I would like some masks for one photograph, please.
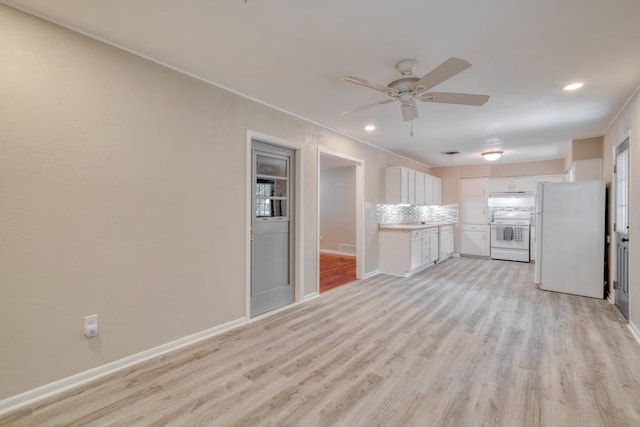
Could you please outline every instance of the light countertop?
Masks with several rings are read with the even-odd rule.
[[[442,226],[454,225],[454,223],[440,222],[431,222],[419,223],[413,222],[411,223],[397,223],[379,224],[379,230],[402,231],[411,231],[424,229]]]

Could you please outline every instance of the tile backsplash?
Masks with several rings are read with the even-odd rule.
[[[435,222],[458,223],[458,205],[432,206],[415,206],[393,205],[386,205],[378,204],[376,207],[376,223],[394,223],[417,222]]]
[[[495,211],[519,211],[528,212],[530,215],[531,224],[533,225],[535,221],[535,198],[532,196],[525,196],[523,197],[490,197],[488,200],[489,212],[490,216],[489,220],[493,221],[493,215]]]

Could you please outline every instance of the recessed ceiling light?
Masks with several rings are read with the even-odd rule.
[[[369,132],[371,132],[375,130],[376,128],[375,126],[370,124],[370,125],[365,126],[365,130]]]
[[[563,89],[566,91],[571,91],[576,90],[582,88],[584,84],[581,82],[577,82],[566,85]]]
[[[500,158],[503,153],[503,151],[491,151],[489,152],[485,152],[481,154],[485,160],[490,161],[494,161]]]

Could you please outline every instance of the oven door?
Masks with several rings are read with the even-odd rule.
[[[529,235],[530,231],[528,225],[491,224],[491,248],[512,249],[529,251]]]

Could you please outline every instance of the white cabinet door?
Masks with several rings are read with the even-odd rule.
[[[512,179],[512,191],[517,192],[533,192],[535,187],[535,181],[533,177],[519,177]]]
[[[432,205],[441,205],[442,203],[442,195],[441,178],[437,177],[432,177]]]
[[[493,178],[489,180],[489,193],[502,193],[525,192],[533,192],[535,188],[535,179],[532,177],[515,177],[511,178]]]
[[[468,178],[464,179],[460,179],[460,196],[464,197],[469,196],[487,196],[488,191],[487,190],[488,182],[488,178]]]
[[[413,177],[414,182],[410,186],[410,169],[399,166],[395,166],[391,167],[387,167],[385,173],[385,204],[410,204],[410,190],[415,192],[415,170]]]
[[[440,237],[439,240],[439,261],[443,261],[449,257],[453,252],[453,226],[443,226],[439,228]]]
[[[511,191],[512,185],[512,180],[509,178],[493,178],[489,180],[489,193],[506,193]]]
[[[411,169],[408,169],[408,199],[407,203],[414,205],[416,201],[415,196],[415,189],[416,171]]]
[[[435,178],[430,175],[426,174],[424,176],[424,197],[425,205],[429,206],[434,204],[433,201],[433,178]]]
[[[489,226],[471,225],[463,225],[461,227],[461,246],[460,253],[463,255],[489,256]]]
[[[484,197],[465,197],[460,199],[460,223],[469,224],[488,224],[488,199]]]
[[[429,237],[430,243],[430,262],[434,262],[438,260],[439,254],[439,237],[438,228],[431,228]]]
[[[415,205],[425,205],[424,191],[425,179],[425,174],[421,172],[415,172]]]

